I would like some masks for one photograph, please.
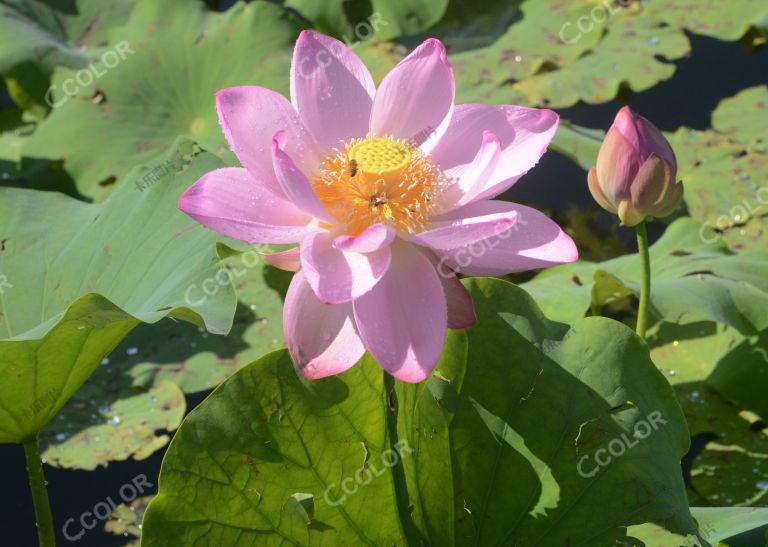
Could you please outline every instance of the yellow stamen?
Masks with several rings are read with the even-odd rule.
[[[406,141],[385,137],[370,137],[351,141],[340,151],[326,159],[321,167],[320,174],[313,181],[313,187],[320,200],[329,212],[346,227],[347,233],[358,234],[374,223],[389,223],[401,233],[414,233],[423,228],[430,214],[436,197],[443,187],[443,176],[435,165],[418,148],[410,146]]]

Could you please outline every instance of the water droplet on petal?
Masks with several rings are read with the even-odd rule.
[[[138,352],[138,348],[136,347],[131,347],[126,350],[126,353],[130,356],[136,355]]]

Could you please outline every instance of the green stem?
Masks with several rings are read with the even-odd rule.
[[[636,332],[640,337],[645,338],[647,326],[648,309],[651,285],[650,259],[649,254],[648,240],[645,221],[636,226],[637,235],[638,251],[640,257],[641,269],[641,283],[639,305],[637,319]]]
[[[384,370],[384,385],[386,397],[387,415],[387,425],[389,440],[389,448],[398,452],[400,459],[399,463],[391,468],[395,490],[395,494],[399,516],[402,523],[407,545],[426,545],[425,540],[421,536],[414,522],[409,509],[410,503],[407,488],[407,482],[404,470],[403,453],[398,448],[399,440],[397,424],[399,407],[399,403],[396,396],[395,378]],[[413,455],[407,457],[414,457]]]
[[[53,521],[42,465],[39,453],[39,445],[37,435],[23,444],[24,448],[29,480],[35,511],[40,547],[55,547],[55,537]]]

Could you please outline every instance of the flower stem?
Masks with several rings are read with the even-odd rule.
[[[641,266],[641,283],[639,305],[637,316],[636,332],[640,337],[645,338],[647,326],[648,307],[650,295],[651,281],[650,260],[647,234],[645,220],[636,226],[638,249]]]
[[[40,547],[55,547],[55,538],[53,520],[39,450],[39,443],[37,435],[23,444],[26,460],[29,482],[32,494],[35,511],[39,541]]]

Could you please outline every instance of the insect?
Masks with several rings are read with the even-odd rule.
[[[378,207],[382,205],[384,205],[388,203],[387,197],[384,195],[375,195],[370,198],[370,202],[373,207]]]
[[[349,168],[350,166],[349,172],[349,176],[352,178],[356,176],[358,171],[358,165],[356,160],[352,159],[353,160],[350,160]]]

